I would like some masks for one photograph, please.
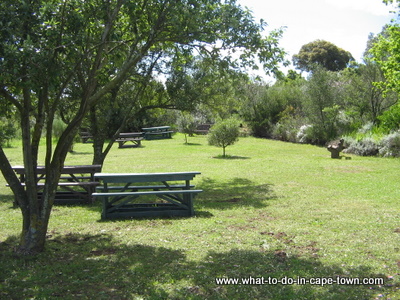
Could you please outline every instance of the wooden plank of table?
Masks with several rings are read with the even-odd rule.
[[[101,169],[101,165],[72,165],[68,166],[64,166],[61,171],[61,174],[66,174],[85,173],[95,173],[100,171]],[[25,174],[25,167],[23,166],[13,166],[12,169],[18,174]],[[43,174],[47,171],[46,170],[45,166],[37,166],[37,174]]]
[[[191,172],[181,172],[159,173],[95,173],[94,177],[108,183],[122,183],[145,182],[153,182],[174,181],[184,180],[187,181],[192,180],[196,176],[202,173],[197,171],[193,171]]]
[[[142,128],[143,131],[154,131],[169,130],[170,126],[160,126],[158,127],[154,127]]]

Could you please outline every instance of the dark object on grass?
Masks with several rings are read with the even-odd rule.
[[[342,139],[338,140],[340,141],[331,142],[327,147],[328,151],[332,152],[331,153],[331,158],[340,158],[340,152],[345,148],[344,145],[344,140]]]

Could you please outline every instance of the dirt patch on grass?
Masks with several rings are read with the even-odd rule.
[[[304,245],[297,245],[294,241],[295,236],[290,236],[284,232],[260,232],[261,235],[267,235],[273,238],[286,245],[287,249],[293,250],[296,256],[301,256],[305,255],[314,257],[318,257],[318,252],[320,249],[316,247],[317,243],[318,242],[312,241],[308,242],[308,244]],[[286,256],[279,252],[284,250],[278,250],[278,254],[275,250],[275,255],[279,256],[281,259]]]

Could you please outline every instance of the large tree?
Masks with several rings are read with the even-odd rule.
[[[65,0],[2,0],[0,4],[0,98],[13,106],[19,113],[22,135],[22,155],[26,173],[26,184],[22,185],[13,171],[5,152],[0,147],[0,168],[14,195],[23,215],[22,231],[18,250],[22,253],[35,253],[43,250],[51,211],[62,167],[76,133],[88,111],[108,95],[119,88],[134,72],[151,64],[150,58],[156,53],[165,53],[175,50],[190,52],[195,50],[202,55],[217,58],[223,56],[225,62],[238,68],[251,64],[255,58],[259,58],[266,69],[275,69],[282,56],[282,51],[276,46],[281,32],[273,32],[266,37],[262,35],[264,23],[256,23],[250,13],[237,5],[234,0],[223,2],[219,0],[139,0],[135,1],[121,0]],[[67,101],[70,109],[70,121],[54,148],[52,142],[53,120]],[[36,169],[38,164],[39,142],[45,132],[44,162],[46,169],[46,180],[42,197],[38,200]],[[235,60],[231,54],[240,50],[240,60]]]
[[[329,71],[338,71],[343,69],[347,67],[348,63],[352,60],[354,60],[350,52],[346,51],[327,41],[321,40],[317,40],[302,46],[298,54],[293,56],[293,62],[296,67],[300,70],[309,72],[313,70],[317,66],[323,67]]]

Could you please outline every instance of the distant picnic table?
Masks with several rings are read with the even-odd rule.
[[[193,202],[194,196],[203,191],[192,189],[195,187],[189,182],[201,172],[170,172],[168,173],[97,173],[94,175],[96,179],[101,181],[102,185],[97,187],[97,192],[91,195],[97,198],[101,198],[103,203],[102,215],[102,219],[108,219],[126,217],[142,217],[165,216],[194,216]]]
[[[142,141],[144,137],[142,136],[145,135],[141,132],[131,132],[129,133],[120,133],[117,139],[116,140],[119,144],[119,148],[135,147],[139,147],[141,145],[141,141]],[[127,145],[125,144],[129,142],[133,143],[131,144],[133,145]]]
[[[82,131],[79,133],[82,143],[88,143],[93,142],[93,135],[88,131]]]
[[[94,174],[101,171],[101,165],[73,165],[71,166],[65,166],[62,168],[60,180],[58,184],[58,187],[55,198],[55,203],[70,203],[81,202],[92,203],[92,194],[95,190],[95,187],[100,183],[95,179]],[[45,166],[38,166],[36,171],[37,173],[37,185],[39,190],[43,189],[46,171]],[[19,177],[22,184],[25,185],[25,176],[26,172],[24,166],[14,166],[13,169]],[[38,197],[41,197],[41,193],[39,193]]]
[[[199,134],[208,134],[210,129],[211,128],[213,124],[199,124],[194,131],[194,133]]]
[[[160,126],[158,127],[154,127],[142,128],[143,132],[144,132],[144,136],[146,140],[162,139],[166,139],[171,138],[171,134],[174,132],[170,130],[170,126]]]

